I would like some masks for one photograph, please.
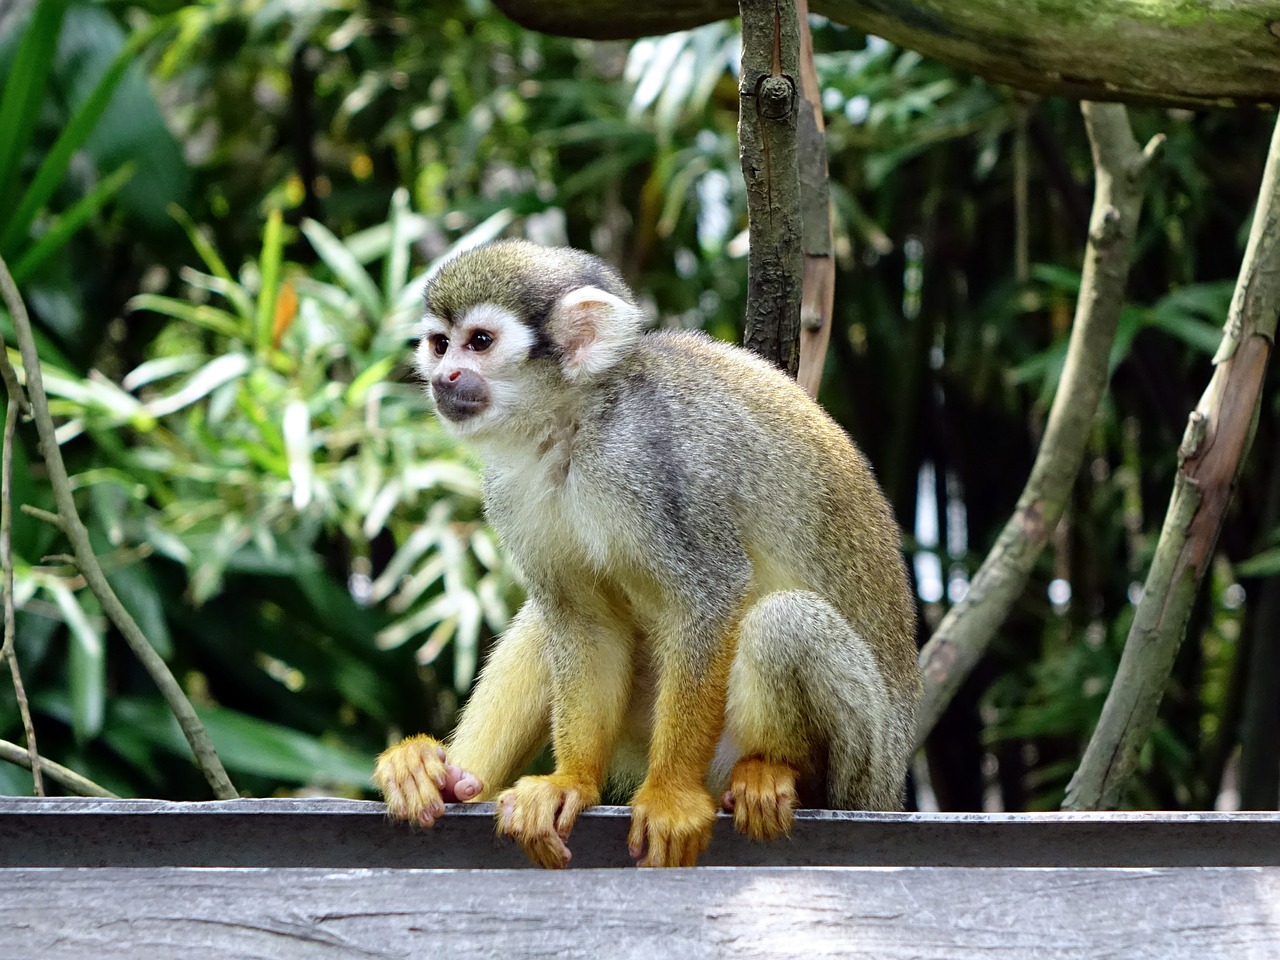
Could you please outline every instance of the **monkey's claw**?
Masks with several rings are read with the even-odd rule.
[[[562,868],[568,865],[572,854],[565,842],[582,810],[600,801],[598,787],[561,774],[543,776],[526,776],[499,796],[496,803],[497,833],[510,837],[520,843],[532,861],[546,868]]]
[[[771,840],[790,833],[798,800],[796,784],[796,771],[788,765],[768,761],[760,757],[746,757],[736,763],[730,778],[730,787],[724,796],[724,807],[733,811],[735,828],[754,841]]]
[[[483,786],[478,777],[449,762],[444,745],[430,736],[420,735],[402,741],[379,756],[375,768],[373,779],[385,798],[389,815],[396,819],[405,820],[429,829],[445,812],[445,802],[472,800],[481,793]]]
[[[716,814],[714,801],[704,789],[643,785],[632,800],[632,822],[629,834],[629,852],[641,867],[667,867],[694,866],[698,857],[709,844]]]

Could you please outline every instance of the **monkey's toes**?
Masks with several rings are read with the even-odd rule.
[[[798,802],[796,783],[797,773],[792,767],[756,756],[740,759],[734,768],[730,780],[730,787],[725,796],[725,807],[733,810],[735,828],[753,840],[771,840],[790,832]]]
[[[565,842],[581,811],[598,801],[598,790],[593,786],[579,783],[570,778],[554,774],[547,776],[531,776],[522,778],[516,785],[499,796],[496,805],[497,833],[510,837],[520,843],[532,861],[543,867],[560,868],[568,865],[572,854]]]
[[[658,786],[654,787],[642,786],[632,801],[632,822],[629,834],[629,852],[641,867],[670,867],[693,866],[710,841],[715,818],[715,803],[705,790]]]
[[[405,820],[429,829],[445,812],[445,803],[456,799],[467,800],[477,796],[484,788],[477,777],[448,762],[444,746],[433,738],[421,735],[406,739],[380,755],[376,763],[373,779],[385,798],[389,815],[396,819]]]

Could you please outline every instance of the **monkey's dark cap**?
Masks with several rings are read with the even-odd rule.
[[[540,331],[554,305],[570,291],[587,286],[596,287],[633,304],[634,297],[617,271],[596,256],[571,248],[544,247],[524,240],[500,240],[462,253],[446,262],[427,284],[425,291],[425,309],[450,325],[467,310],[480,304],[493,304],[509,311],[527,325]]]

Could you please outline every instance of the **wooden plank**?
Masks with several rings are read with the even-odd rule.
[[[414,830],[387,820],[379,803],[323,799],[180,803],[70,799],[0,798],[0,867],[158,867],[162,866],[277,867],[517,868],[528,866],[518,847],[493,835],[491,804],[456,805],[433,831]],[[1070,867],[1280,866],[1280,813],[930,814],[800,811],[792,837],[769,844],[752,844],[736,834],[726,816],[717,823],[714,842],[699,863],[708,866],[857,866]],[[603,807],[585,813],[570,839],[576,867],[631,866],[626,850],[627,808]]]
[[[6,870],[0,890],[0,953],[8,960],[56,960],[60,958],[202,960],[229,958],[437,957],[682,958],[852,958],[856,960],[1045,960],[1272,960],[1280,955],[1280,868],[1122,869],[774,868],[596,871],[273,870],[160,868]]]

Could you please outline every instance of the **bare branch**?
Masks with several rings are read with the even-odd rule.
[[[156,652],[112,589],[96,558],[86,529],[75,506],[70,483],[60,452],[43,385],[40,363],[29,318],[6,263],[0,257],[0,294],[12,316],[26,377],[28,393],[59,515],[59,521],[74,550],[77,566],[108,616],[151,676],[183,731],[199,766],[219,800],[238,797],[203,725],[165,662]]]
[[[8,661],[16,699],[23,727],[35,796],[45,796],[36,735],[16,653],[15,636],[14,576],[12,550],[12,501],[13,447],[19,410],[23,405],[23,394],[5,350],[0,349],[0,366],[6,386],[11,390],[6,407],[2,450],[0,454],[0,569],[3,573],[3,601],[4,613],[3,644],[0,648],[0,658]]]
[[[1148,738],[1201,582],[1213,556],[1221,527],[1258,415],[1266,370],[1275,339],[1280,300],[1280,126],[1273,134],[1250,236],[1209,385],[1189,419],[1179,451],[1179,468],[1161,534],[1116,676],[1096,728],[1064,800],[1063,809],[1109,809],[1120,805],[1123,789],[1136,767],[1138,754]]]
[[[821,104],[821,92],[814,62],[812,37],[808,19],[808,0],[796,0],[800,37],[799,74],[803,102],[798,113],[798,156],[803,239],[803,272],[797,381],[810,396],[816,398],[820,387],[831,331],[834,303],[835,273],[825,126]]]
[[[37,764],[33,767],[31,758],[27,750],[8,741],[0,740],[0,760],[4,760],[33,770],[33,776],[37,775],[37,766],[42,773],[74,793],[81,796],[109,799],[119,799],[117,795],[72,770],[45,758],[37,758]]]
[[[919,656],[926,681],[918,719],[917,744],[922,743],[1007,616],[1014,601],[1021,595],[1033,566],[1062,516],[1073,482],[1082,462],[1091,422],[1108,379],[1108,359],[1122,305],[1142,201],[1142,174],[1147,164],[1130,129],[1126,109],[1118,104],[1081,104],[1093,151],[1096,173],[1095,197],[1078,303],[1061,380],[1051,408],[1042,444],[1018,505],[973,580],[966,597],[949,611]]]

